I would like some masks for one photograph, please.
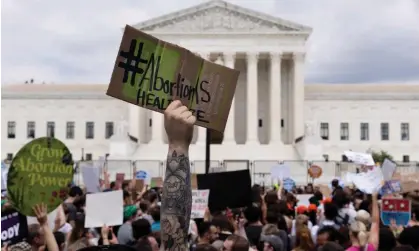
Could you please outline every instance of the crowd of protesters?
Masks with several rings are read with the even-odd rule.
[[[33,209],[39,223],[29,225],[28,237],[23,241],[10,246],[4,246],[2,251],[75,251],[85,248],[107,245],[122,245],[128,249],[142,251],[174,250],[185,251],[246,251],[250,250],[271,251],[337,251],[341,250],[358,251],[402,251],[419,250],[419,208],[413,205],[411,220],[407,226],[384,226],[380,218],[380,196],[376,193],[367,195],[354,187],[340,187],[337,180],[332,181],[332,194],[326,197],[316,185],[310,184],[292,192],[285,191],[280,183],[277,187],[262,187],[254,184],[251,195],[252,203],[242,208],[234,208],[211,212],[207,210],[203,219],[190,220],[190,185],[179,185],[173,175],[184,165],[188,168],[187,151],[191,138],[194,118],[186,108],[174,102],[169,107],[165,115],[165,126],[169,140],[168,171],[162,187],[145,188],[139,193],[132,182],[121,183],[113,182],[104,185],[103,192],[122,189],[124,203],[123,224],[119,226],[95,228],[85,228],[85,209],[86,195],[82,188],[75,186],[71,187],[67,198],[61,205],[64,215],[56,218],[54,230],[47,223],[47,207],[43,204],[38,205]],[[308,205],[298,205],[297,193],[312,194]],[[174,198],[176,194],[173,187],[179,187],[179,194],[186,205],[179,205]],[[190,173],[185,171],[185,180],[190,183]],[[3,210],[10,206],[7,202],[1,206]],[[405,196],[402,194],[390,196]]]

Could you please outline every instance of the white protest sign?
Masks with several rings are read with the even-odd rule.
[[[100,186],[100,180],[99,182],[100,176],[100,171],[98,167],[91,164],[86,163],[82,163],[81,166],[81,170],[84,184],[88,193],[96,193],[101,191]]]
[[[85,228],[101,227],[104,225],[110,226],[114,226],[123,224],[123,194],[122,190],[117,190],[119,191],[106,192],[91,194],[86,194],[85,220]]]
[[[356,164],[360,165],[373,166],[375,165],[375,163],[373,159],[371,154],[366,153],[362,153],[349,151],[344,151],[344,154],[348,159],[349,160]]]
[[[386,158],[383,163],[381,169],[382,167],[382,172],[385,180],[387,181],[392,179],[393,174],[395,171],[397,167],[397,164],[393,162]]]
[[[373,169],[368,171],[369,172],[362,172],[357,174],[353,174],[349,175],[349,178],[356,187],[362,191],[366,193],[371,194],[375,192],[378,192],[381,187],[382,187],[384,180],[384,178],[380,168],[378,167],[374,167]]]
[[[296,197],[298,201],[297,206],[303,205],[305,206],[309,206],[310,204],[309,200],[312,196],[313,198],[313,194],[297,194]]]
[[[3,190],[7,189],[7,181],[8,169],[5,163],[3,162],[1,162],[1,190]]]
[[[206,189],[207,190],[192,190],[192,207],[191,218],[194,219],[204,218],[205,212],[208,205],[209,194],[210,190]]]
[[[287,178],[291,177],[290,172],[290,168],[288,165],[284,164],[279,164],[271,167],[271,178],[274,179],[278,179],[282,181],[283,180]]]

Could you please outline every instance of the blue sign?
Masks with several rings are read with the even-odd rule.
[[[382,188],[381,188],[379,192],[382,196],[384,195],[398,193],[402,190],[400,181],[394,180],[388,180],[390,181],[386,181]]]
[[[148,173],[145,171],[139,170],[141,171],[137,171],[136,174],[136,179],[141,179],[139,180],[146,179],[148,178]]]
[[[290,178],[287,178],[283,180],[283,188],[288,191],[291,191],[296,185],[295,181],[294,180]]]

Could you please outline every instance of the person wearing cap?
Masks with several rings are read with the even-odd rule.
[[[124,224],[118,229],[117,236],[118,242],[125,245],[130,243],[134,240],[133,235],[132,224],[131,226],[132,221],[136,218],[137,214],[137,207],[134,205],[129,205],[124,207],[123,215],[124,220]]]
[[[285,251],[283,242],[282,242],[281,238],[275,235],[261,235],[261,239],[260,239],[264,244],[264,246],[263,251]]]

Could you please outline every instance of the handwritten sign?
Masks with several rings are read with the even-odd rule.
[[[9,169],[7,183],[8,195],[16,209],[21,213],[27,216],[35,216],[32,208],[35,204],[44,203],[48,205],[48,212],[55,210],[67,196],[69,183],[71,184],[73,177],[73,164],[72,157],[68,149],[62,142],[57,139],[44,137],[33,140],[21,148],[13,160]]]
[[[208,201],[210,189],[205,189],[207,190],[192,190],[192,207],[191,218],[194,219],[204,218],[206,208],[208,207]]]
[[[185,49],[173,44],[158,39],[127,25],[123,36],[108,90],[107,95],[154,111],[161,112],[174,100],[181,100],[197,118],[197,125],[223,132],[225,127],[240,72],[205,60]]]
[[[356,164],[360,165],[371,166],[375,166],[375,163],[373,159],[371,154],[366,153],[362,153],[349,151],[344,151],[344,154],[348,159],[349,160]]]
[[[346,176],[346,180],[348,183],[352,183],[359,189],[363,192],[369,194],[371,194],[380,190],[384,183],[384,178],[380,168],[379,167],[375,167],[371,170],[366,171],[368,172],[363,172],[355,174],[353,173],[347,173]]]
[[[390,198],[383,198],[382,201],[381,218],[384,225],[390,225],[391,221],[391,220],[395,220],[396,224],[402,226],[407,226],[411,218],[411,204],[410,200],[406,199]]]

